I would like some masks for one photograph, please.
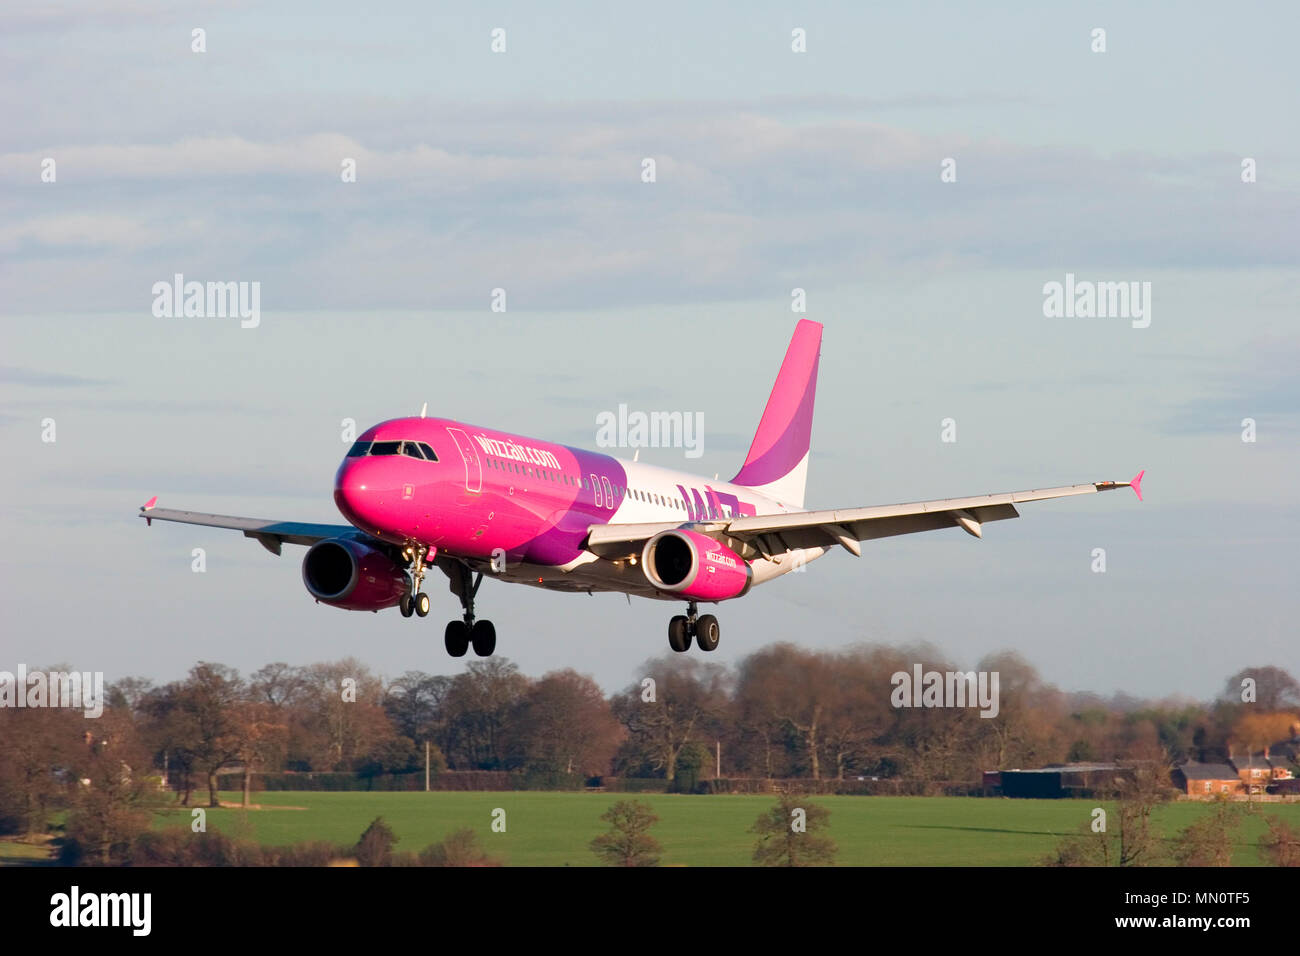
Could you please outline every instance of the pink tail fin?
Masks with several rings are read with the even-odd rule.
[[[733,479],[734,483],[752,487],[766,495],[796,507],[803,505],[822,330],[822,324],[805,319],[797,324],[782,365],[742,469]]]
[[[1141,470],[1129,483],[1140,501],[1142,500],[1141,483],[1146,470]]]

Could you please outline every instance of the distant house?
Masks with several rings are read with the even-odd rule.
[[[1280,741],[1264,748],[1263,755],[1272,768],[1272,781],[1292,780],[1296,776],[1292,769],[1300,766],[1300,737],[1293,736],[1290,740]]]
[[[1206,798],[1221,795],[1230,795],[1243,792],[1243,777],[1236,767],[1228,763],[1203,763],[1191,761],[1175,768],[1172,773],[1173,784],[1180,790],[1190,796]]]
[[[1262,794],[1273,777],[1273,768],[1268,758],[1267,750],[1240,756],[1230,756],[1229,761],[1238,774],[1245,790],[1253,794]]]
[[[1292,735],[1290,739],[1277,742],[1266,748],[1265,753],[1276,767],[1280,765],[1288,767],[1300,766],[1300,723],[1292,727]],[[1295,776],[1288,768],[1288,776]]]

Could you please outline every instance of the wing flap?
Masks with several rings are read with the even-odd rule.
[[[996,520],[1018,516],[1013,504],[1091,493],[1121,486],[1117,483],[1089,483],[1062,487],[989,495],[837,510],[796,512],[737,518],[728,523],[729,532],[737,534],[770,532],[775,530],[825,524],[854,525],[894,518],[910,518],[961,511],[990,515],[985,520]],[[930,530],[930,523],[919,522],[915,530]],[[1003,506],[1011,506],[1010,512],[995,510]],[[947,525],[937,523],[934,527],[951,526],[952,520],[948,519]],[[904,530],[891,533],[909,533]]]

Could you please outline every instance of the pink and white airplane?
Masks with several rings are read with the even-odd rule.
[[[492,622],[475,618],[475,598],[485,574],[513,583],[571,592],[613,591],[687,604],[687,614],[671,617],[668,642],[674,651],[716,649],[721,630],[714,614],[698,615],[698,604],[731,600],[840,546],[857,557],[865,540],[958,526],[978,538],[986,522],[1018,517],[1015,504],[1130,487],[1141,497],[1142,471],[1129,482],[1104,481],[1038,490],[892,505],[813,511],[803,509],[822,325],[803,319],[796,328],[744,464],[728,483],[447,419],[415,417],[388,420],[366,430],[349,450],[335,476],[334,499],[349,525],[295,523],[155,508],[156,496],[140,509],[144,518],[239,530],[278,555],[284,542],[309,546],[302,567],[303,584],[316,601],[353,611],[399,607],[403,616],[427,616],[431,602],[421,586],[428,568],[444,572],[464,614],[446,626],[445,647],[452,656],[492,654],[497,640]]]

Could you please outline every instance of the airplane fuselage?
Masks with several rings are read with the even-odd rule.
[[[412,417],[387,420],[362,432],[337,471],[334,496],[337,506],[350,523],[367,534],[396,545],[428,548],[461,558],[492,562],[497,572],[524,566],[573,570],[591,556],[583,545],[592,524],[671,522],[684,523],[796,511],[747,487],[449,419]],[[587,573],[576,577],[590,584]]]

